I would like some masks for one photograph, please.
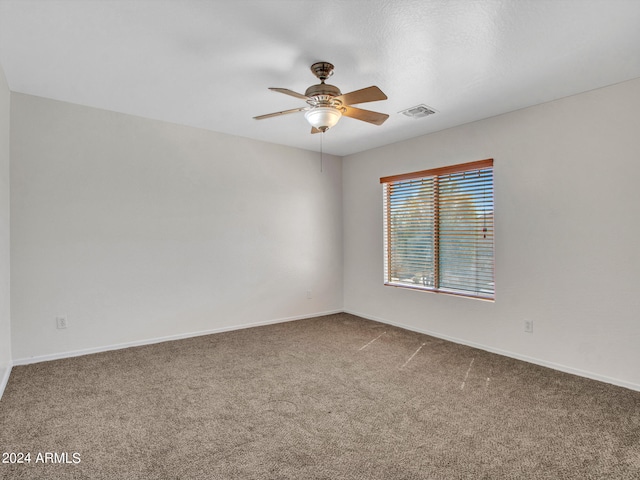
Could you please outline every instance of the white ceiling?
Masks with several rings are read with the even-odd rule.
[[[640,76],[640,0],[179,0],[0,0],[0,62],[12,91],[35,95],[307,149],[320,150],[320,135],[312,135],[302,113],[257,121],[252,116],[303,106],[305,101],[270,91],[266,87],[285,87],[301,93],[318,81],[308,68],[315,61],[329,61],[337,67],[330,81],[344,93],[372,85],[380,87],[390,99],[360,106],[391,115],[382,127],[345,118],[324,135],[323,148],[326,153],[346,155]],[[416,121],[397,112],[424,102],[439,113]]]

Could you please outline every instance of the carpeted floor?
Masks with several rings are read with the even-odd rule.
[[[328,316],[14,368],[0,405],[0,452],[31,453],[30,464],[0,464],[0,478],[7,479],[364,479],[640,479],[640,393],[555,371],[345,314]]]

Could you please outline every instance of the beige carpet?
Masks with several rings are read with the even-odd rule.
[[[329,316],[14,368],[0,405],[0,451],[31,453],[31,464],[0,464],[0,478],[7,479],[380,479],[640,479],[640,393],[559,372],[344,314]]]

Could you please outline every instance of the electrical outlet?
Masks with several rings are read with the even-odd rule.
[[[306,295],[307,299],[312,299],[312,290],[307,290]]]
[[[533,333],[533,320],[525,320],[524,323],[524,331],[527,333]]]
[[[66,329],[68,325],[66,317],[60,316],[62,317],[56,317],[56,328],[59,329]]]

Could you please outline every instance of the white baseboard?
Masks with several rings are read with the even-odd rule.
[[[104,352],[171,341],[225,332],[274,324],[339,313],[344,312],[341,309],[298,316],[275,319],[264,321],[217,328],[203,331],[191,332],[124,343],[58,353],[24,358],[14,359],[13,365],[25,365],[80,356]]]
[[[547,361],[492,347],[445,335],[440,333],[418,328],[400,323],[349,310],[344,310],[344,312],[367,319],[399,327],[408,330],[464,345],[519,360],[571,374],[603,382],[630,389],[636,391],[640,391],[640,384],[638,384],[586,371]]]
[[[12,367],[10,363],[6,368],[0,369],[0,400],[2,397],[5,389],[9,379],[11,373]]]
[[[316,317],[344,312],[367,319],[391,325],[471,347],[560,371],[630,389],[636,391],[640,391],[640,384],[630,382],[590,372],[496,348],[441,334],[441,333],[419,328],[358,312],[349,310],[333,310],[300,316],[289,317],[245,324],[218,328],[204,331],[192,332],[125,343],[39,356],[16,359],[12,362],[14,366],[31,364],[97,353],[188,338],[231,331]],[[0,399],[8,381],[12,366],[9,366],[0,380]]]

